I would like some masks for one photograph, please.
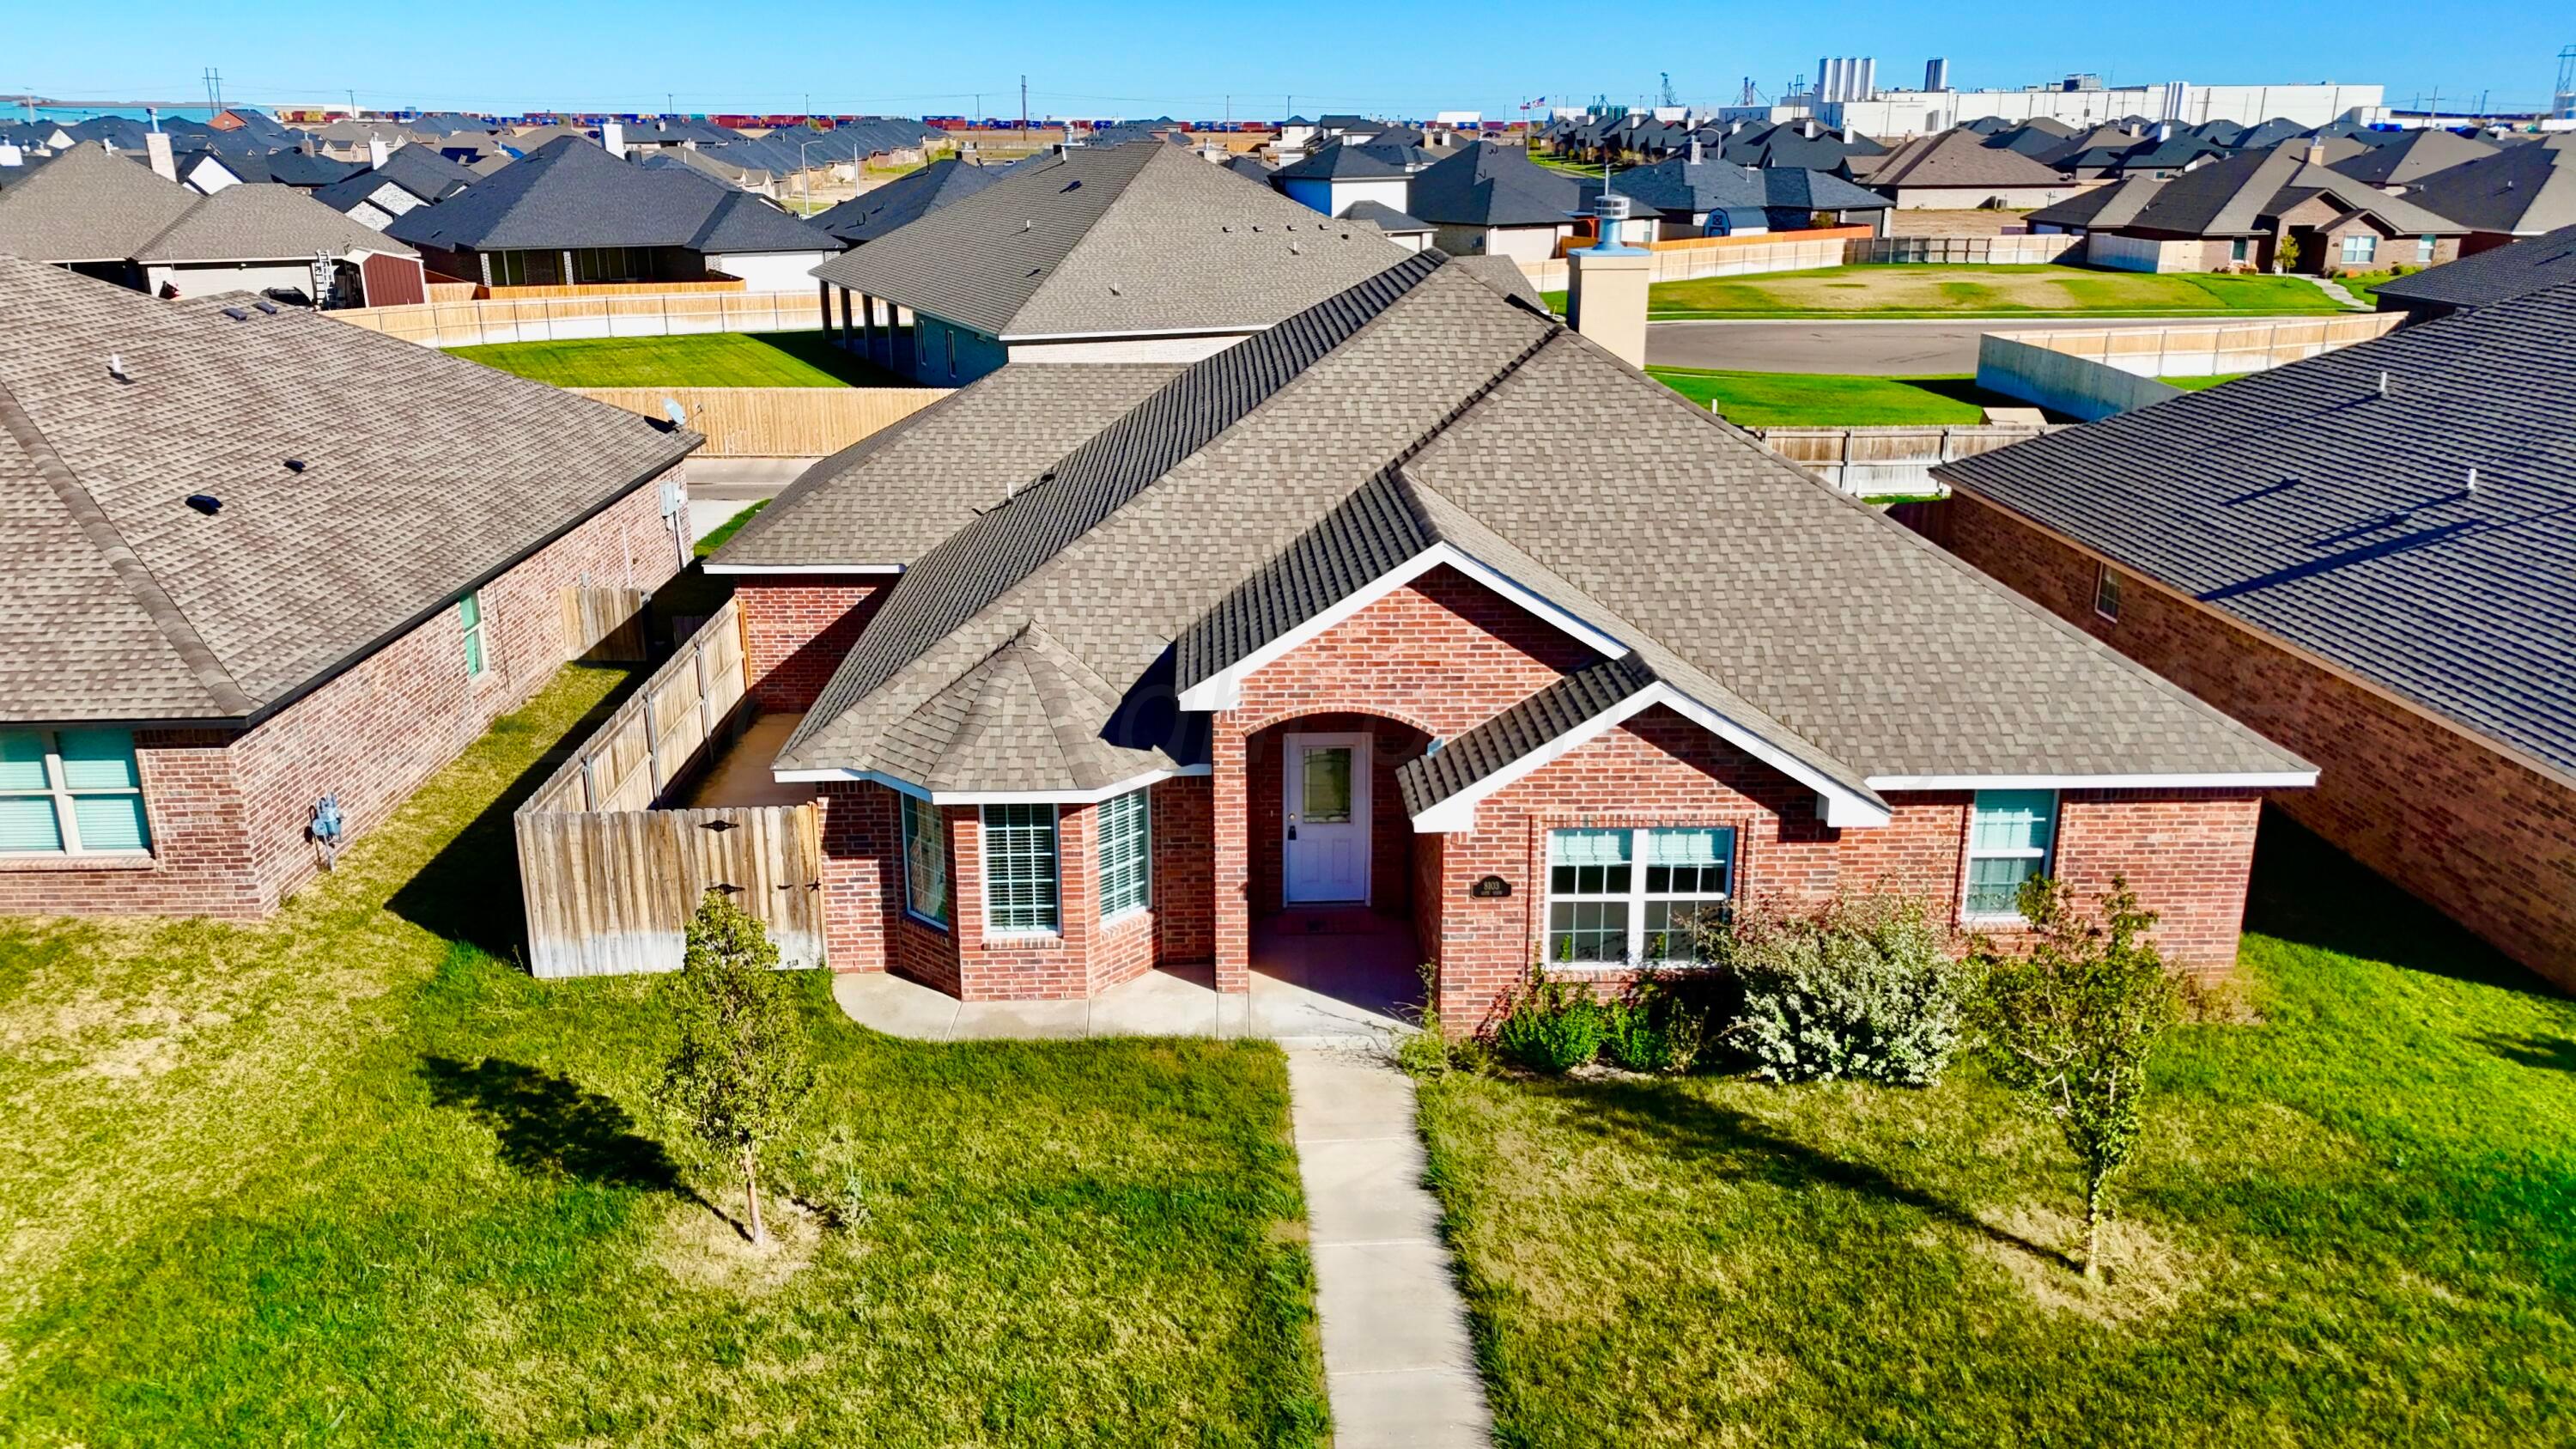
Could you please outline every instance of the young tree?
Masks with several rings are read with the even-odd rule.
[[[2023,884],[2019,904],[2033,931],[2026,951],[2005,955],[1981,937],[1973,952],[1982,980],[1970,1014],[1993,1075],[2059,1126],[2085,1177],[2086,1228],[2082,1271],[2088,1280],[2099,1277],[2099,1234],[2108,1180],[2130,1161],[2141,1132],[2145,1066],[2159,1038],[2181,1015],[2178,984],[2145,934],[2155,922],[2123,879],[2115,877],[2099,923],[2079,918],[2060,882],[2039,876]]]
[[[679,1029],[679,1041],[666,1065],[656,1100],[712,1151],[735,1160],[743,1174],[752,1242],[765,1247],[768,1240],[760,1204],[759,1158],[762,1147],[789,1127],[811,1089],[814,1074],[806,1056],[804,1024],[776,967],[778,955],[759,920],[738,908],[719,891],[708,890],[688,929],[683,967],[662,989]]]

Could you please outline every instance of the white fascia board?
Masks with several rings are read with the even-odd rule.
[[[1629,645],[1583,621],[1524,586],[1443,541],[1412,557],[1221,671],[1182,691],[1178,700],[1182,710],[1207,711],[1235,708],[1240,702],[1241,685],[1246,678],[1419,577],[1445,563],[1606,657],[1616,658],[1629,652]]]
[[[1212,773],[1212,765],[1200,764],[1149,771],[1097,789],[1006,791],[934,790],[884,772],[841,769],[773,770],[773,778],[781,783],[813,783],[851,781],[878,784],[932,804],[968,806],[1047,803],[1076,805],[1095,804],[1170,778],[1204,776]]]
[[[1140,329],[1044,333],[1020,333],[984,334],[1003,344],[1065,342],[1069,341],[1241,335],[1246,337],[1268,329],[1271,324],[1229,324],[1197,327],[1164,327]]]
[[[899,564],[800,564],[792,565],[724,564],[710,561],[703,565],[704,572],[713,575],[892,575],[903,573],[906,566]]]
[[[1416,833],[1451,833],[1473,829],[1478,802],[1538,769],[1561,758],[1652,706],[1664,705],[1760,761],[1817,791],[1825,822],[1842,828],[1874,828],[1888,824],[1893,812],[1807,765],[1732,719],[1689,698],[1660,680],[1455,794],[1411,818]]]
[[[1866,782],[1872,789],[1884,792],[1991,789],[2171,789],[2204,788],[2260,789],[2313,787],[2320,773],[2312,769],[2264,772],[2137,774],[2067,774],[1872,776]]]

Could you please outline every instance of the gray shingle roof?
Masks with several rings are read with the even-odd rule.
[[[309,259],[319,253],[337,257],[370,252],[416,258],[414,249],[371,229],[294,188],[272,183],[251,183],[226,188],[203,199],[158,236],[131,254],[134,260],[146,262],[184,262]]]
[[[382,167],[363,168],[317,190],[315,199],[345,213],[374,194],[384,184],[390,182],[424,202],[436,202],[463,190],[482,179],[474,172],[424,145],[410,144],[392,152]]]
[[[1487,226],[1571,225],[1571,214],[1581,209],[1581,190],[1573,179],[1531,163],[1522,148],[1481,140],[1415,174],[1408,194],[1407,212],[1438,225]]]
[[[2447,311],[2504,301],[2547,288],[2576,283],[2576,224],[2390,281],[2374,289],[2382,310],[2392,310],[2392,302],[2405,310]]]
[[[663,245],[704,252],[834,252],[840,244],[827,233],[762,200],[689,170],[642,167],[617,159],[592,142],[561,136],[512,164],[437,203],[405,212],[386,231],[417,246],[484,251]]]
[[[96,142],[86,142],[54,157],[37,171],[0,192],[0,252],[50,262],[126,261],[205,198],[188,188],[163,179],[148,168],[111,154]]]
[[[1916,138],[1879,157],[1847,162],[1858,179],[1876,189],[1946,187],[2047,187],[2067,184],[2067,178],[2056,168],[2009,148],[1986,146],[1974,133],[1952,130]]]
[[[2409,199],[2390,195],[2330,169],[2306,162],[2304,142],[2289,142],[2271,150],[2250,151],[2169,178],[2133,177],[2118,184],[2116,196],[2096,201],[2086,195],[2031,213],[2032,223],[2087,226],[2097,230],[2123,229],[2176,237],[2222,237],[2268,233],[2273,218],[2316,196],[2327,196],[2340,213],[2363,212],[2381,219],[2394,233],[2456,235],[2468,228]]]
[[[2373,186],[2407,185],[2442,170],[2494,154],[2498,148],[2485,142],[2437,129],[2421,129],[2388,144],[2366,145],[2362,150],[2329,163],[2329,169]]]
[[[1351,203],[1340,214],[1340,220],[1366,223],[1389,235],[1425,235],[1435,230],[1430,224],[1378,201],[1362,200]]]
[[[1748,167],[1713,160],[1691,165],[1685,156],[1679,156],[1619,174],[1611,184],[1614,190],[1658,211],[1700,213],[1744,208],[1818,210],[1885,210],[1890,204],[1885,196],[1830,174],[1791,167]],[[1585,195],[1598,194],[1598,182],[1585,186]]]
[[[1399,178],[1407,174],[1403,166],[1371,154],[1360,147],[1337,143],[1316,150],[1272,173],[1273,178],[1288,180],[1354,180]]]
[[[2407,190],[2407,199],[2478,231],[2535,234],[2576,223],[2576,135],[2559,134],[2524,144],[2505,146],[2493,155],[2425,176]]]
[[[1748,438],[1430,251],[1181,373],[912,564],[780,756],[781,769],[866,769],[979,789],[984,778],[1084,789],[1204,758],[1203,717],[1174,709],[1176,691],[1258,648],[1430,541],[1446,542],[1635,656],[1636,666],[1864,799],[1870,777],[2279,771],[2297,766],[2278,749],[1762,449]],[[1056,690],[1070,717],[1015,710],[1011,730],[977,735],[977,768],[960,765],[960,695],[982,700],[996,685],[963,682],[1035,629],[1104,687]],[[910,446],[989,447],[979,420],[924,418]],[[1080,369],[1029,367],[1038,382],[1080,389]],[[1066,765],[1066,739],[1098,740],[1107,751]],[[1569,429],[1569,399],[1606,424]],[[1035,693],[1004,671],[1008,698]]]
[[[1654,684],[1655,674],[1633,653],[1573,671],[1445,744],[1440,750],[1405,763],[1396,774],[1407,814],[1415,816],[1533,753]]]
[[[996,172],[952,158],[945,158],[818,214],[809,220],[844,242],[856,245],[874,241],[932,211],[980,192],[998,180]]]
[[[1958,486],[2035,520],[2134,571],[2576,778],[2576,748],[2576,458],[2567,445],[2576,381],[2566,362],[2576,327],[2576,286],[2562,286],[2406,328],[2367,343],[1935,470]]]
[[[1401,260],[1405,254],[1377,232],[1332,221],[1250,179],[1171,146],[1077,148],[1005,174],[996,184],[817,267],[817,277],[998,337],[1266,327]]]
[[[666,469],[699,441],[694,434],[664,432],[629,413],[295,308],[230,318],[216,301],[164,302],[12,256],[0,263],[0,439],[0,567],[14,584],[0,611],[0,713],[15,721],[238,719],[273,708],[441,608],[507,564]],[[223,501],[212,517],[182,506],[193,492]],[[109,375],[109,355],[121,357],[130,382]],[[471,446],[459,445],[458,419],[471,419]],[[365,379],[362,402],[342,384]]]

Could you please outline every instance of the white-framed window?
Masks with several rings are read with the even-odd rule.
[[[2438,238],[2433,235],[2427,234],[2417,237],[2417,254],[2416,259],[2419,264],[2428,264],[2434,261],[2438,246]]]
[[[1048,934],[1060,930],[1057,810],[1053,804],[984,805],[982,812],[985,930],[993,934]]]
[[[2049,870],[2058,805],[2057,792],[2042,790],[1979,790],[1974,799],[1967,848],[1967,880],[1963,914],[1970,919],[2004,920],[2020,918],[2018,899],[2022,883]]]
[[[2340,258],[2345,265],[2368,264],[2376,259],[2377,236],[2366,233],[2352,233],[2341,237]]]
[[[1144,909],[1150,902],[1151,852],[1150,812],[1147,789],[1139,789],[1103,802],[1098,810],[1099,852],[1098,876],[1101,917],[1106,920]]]
[[[483,613],[478,590],[467,592],[459,601],[458,614],[462,632],[463,655],[467,677],[476,678],[485,673],[487,666],[483,625]]]
[[[2122,581],[2120,574],[2105,562],[2097,565],[2094,599],[2094,608],[2097,615],[2106,620],[2115,622],[2120,618]]]
[[[132,854],[150,850],[150,834],[131,734],[118,730],[68,729],[57,731],[0,731],[0,854]]]
[[[900,800],[907,911],[916,918],[943,929],[948,928],[950,903],[948,833],[944,816],[938,807],[906,794]]]
[[[1723,910],[1731,894],[1735,833],[1729,826],[1637,829],[1563,829],[1549,832],[1546,958],[1552,964],[1687,964],[1694,959],[1693,929],[1704,916]]]

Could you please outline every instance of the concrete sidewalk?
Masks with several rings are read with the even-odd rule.
[[[1307,1205],[1323,1352],[1336,1449],[1380,1449],[1380,1445],[1457,1449],[1490,1444],[1491,1419],[1475,1364],[1466,1316],[1439,1233],[1439,1208],[1422,1182],[1427,1160],[1416,1127],[1413,1082],[1376,1053],[1292,1051],[1289,1057],[1293,1125]]]

